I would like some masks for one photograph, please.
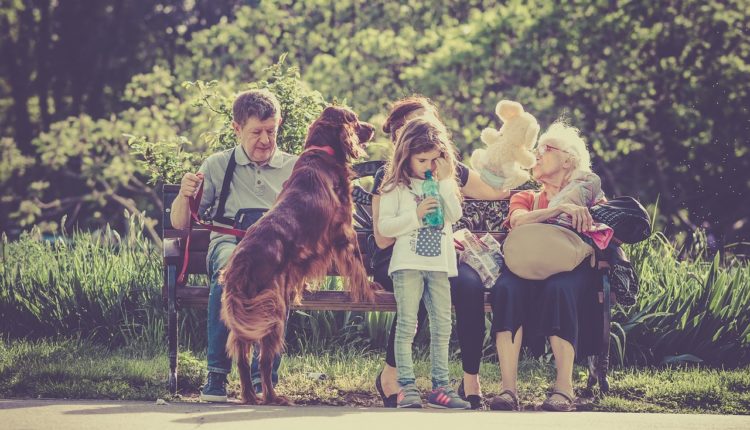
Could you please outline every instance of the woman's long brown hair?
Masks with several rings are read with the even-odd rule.
[[[423,108],[429,114],[430,114],[440,121],[439,114],[437,108],[429,98],[419,95],[414,95],[399,100],[393,103],[385,122],[382,128],[385,133],[389,135],[392,143],[396,144],[396,132],[404,126],[406,122],[406,117],[413,112]]]

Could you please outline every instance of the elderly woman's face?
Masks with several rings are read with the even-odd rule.
[[[532,169],[532,174],[535,180],[540,180],[553,175],[564,169],[568,169],[572,166],[570,153],[558,147],[555,142],[546,141],[539,144],[535,150],[536,160],[536,164]]]

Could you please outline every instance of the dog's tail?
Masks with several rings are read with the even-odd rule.
[[[279,289],[274,286],[263,290],[255,297],[249,298],[234,294],[225,289],[222,298],[221,318],[230,331],[230,339],[227,343],[227,353],[233,359],[238,359],[243,352],[237,345],[241,342],[252,345],[270,334],[274,337],[281,332],[280,338],[275,347],[276,351],[263,351],[275,354],[281,353],[283,346],[283,335],[287,309],[286,300],[279,294]]]

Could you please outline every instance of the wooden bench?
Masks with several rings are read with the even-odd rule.
[[[168,311],[168,353],[170,365],[169,388],[172,394],[176,393],[177,385],[176,379],[178,340],[178,310],[183,307],[208,307],[209,286],[177,284],[177,277],[182,268],[187,231],[174,229],[170,220],[170,208],[179,191],[179,185],[165,184],[162,191],[165,210],[163,217],[163,235],[164,281],[162,295]],[[385,291],[377,292],[375,303],[353,303],[346,291],[310,291],[305,293],[300,305],[293,308],[298,310],[365,311],[396,311],[394,294]],[[453,228],[466,228],[480,236],[488,232],[501,242],[507,233],[500,227],[508,212],[509,200],[492,201],[465,199],[463,207],[464,216]],[[354,191],[356,229],[365,267],[372,276],[370,260],[372,227],[371,206],[372,195],[357,184]],[[207,275],[206,258],[208,250],[210,231],[194,227],[191,234],[187,274]],[[599,377],[602,390],[606,391],[606,367],[608,363],[609,331],[606,332],[606,353],[601,353],[597,359],[590,359],[590,372],[595,372],[593,366],[605,366],[603,381]],[[371,177],[381,165],[382,161],[372,161],[358,164],[354,166],[359,178]],[[604,291],[599,293],[603,307],[604,322],[609,328],[610,314],[610,304],[603,300]],[[485,311],[491,312],[489,293],[485,293]],[[604,289],[608,292],[608,285],[605,281]],[[593,386],[592,380],[590,375],[589,385]]]

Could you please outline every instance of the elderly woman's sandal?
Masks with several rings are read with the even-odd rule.
[[[575,410],[575,406],[574,399],[566,393],[559,391],[553,391],[546,400],[542,403],[542,409],[547,411],[560,412],[569,412]],[[560,396],[563,399],[552,399],[556,395]]]
[[[519,404],[517,396],[513,391],[509,390],[505,390],[500,393],[492,398],[489,402],[489,406],[491,410],[508,411],[514,411],[519,410]]]

